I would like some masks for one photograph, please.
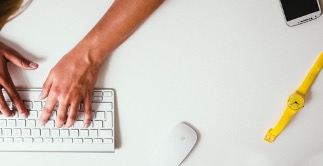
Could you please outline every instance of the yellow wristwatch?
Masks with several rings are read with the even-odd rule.
[[[283,115],[277,124],[273,129],[269,129],[269,130],[264,138],[264,140],[270,143],[272,143],[275,139],[282,131],[285,127],[293,115],[304,107],[306,93],[310,87],[323,66],[323,53],[321,53],[319,57],[313,66],[303,82],[296,92],[289,96],[288,100],[287,101],[287,106]]]

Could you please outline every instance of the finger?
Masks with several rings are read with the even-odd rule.
[[[59,103],[59,107],[58,108],[56,120],[55,125],[56,128],[60,128],[65,124],[67,116],[68,108],[69,110],[69,105],[68,105],[65,103]]]
[[[27,118],[28,116],[28,112],[20,97],[20,96],[13,84],[13,83],[10,78],[10,80],[8,80],[7,84],[4,84],[3,86],[11,100],[17,109],[19,113],[22,117]]]
[[[45,99],[48,95],[51,87],[52,85],[52,78],[50,77],[50,73],[49,75],[45,81],[43,85],[41,94],[39,95],[39,99],[41,100]]]
[[[38,68],[38,64],[29,60],[25,58],[20,54],[16,51],[8,47],[7,46],[7,50],[3,53],[3,55],[7,60],[11,62],[17,66],[22,68],[24,69],[31,70],[36,69]]]
[[[67,118],[66,127],[68,127],[68,128],[72,126],[74,123],[76,119],[77,114],[78,112],[79,104],[72,104],[70,108],[69,113]]]
[[[46,101],[45,106],[43,108],[41,115],[39,119],[40,123],[44,125],[45,124],[48,122],[49,118],[50,117],[55,106],[57,102],[57,100],[53,99],[55,98],[49,97]]]
[[[92,116],[92,107],[91,109],[92,103],[92,92],[93,91],[89,92],[86,96],[84,100],[84,128],[88,128],[91,122]]]
[[[1,113],[3,113],[6,117],[10,117],[15,114],[14,113],[14,112],[11,111],[7,105],[7,104],[2,93],[0,93],[0,109]]]

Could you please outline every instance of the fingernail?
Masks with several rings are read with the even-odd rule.
[[[87,124],[86,122],[83,127],[86,128],[90,127],[89,126],[88,122]]]
[[[28,117],[26,113],[22,113],[21,116],[25,118],[29,118]]]
[[[41,92],[40,96],[39,94],[39,99],[41,100],[45,98],[45,96],[44,92]]]
[[[43,121],[39,120],[40,127],[41,125],[43,127],[45,124]]]
[[[34,63],[35,62],[30,62],[29,65],[29,67],[34,68],[38,68],[38,64]]]

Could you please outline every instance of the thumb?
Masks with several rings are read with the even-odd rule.
[[[16,51],[10,48],[9,50],[8,48],[8,50],[3,53],[5,54],[3,54],[6,59],[14,64],[19,67],[25,69],[29,70],[33,70],[38,68],[38,64],[29,60],[25,58],[20,54]]]

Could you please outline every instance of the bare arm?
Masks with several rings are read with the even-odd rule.
[[[164,0],[116,0],[114,3],[97,24],[78,44],[55,65],[49,74],[43,86],[43,92],[40,98],[47,98],[42,114],[39,121],[46,124],[57,102],[59,103],[58,112],[56,122],[56,127],[62,127],[65,122],[67,127],[70,127],[75,122],[78,106],[82,101],[84,104],[84,110],[85,114],[84,121],[84,128],[89,126],[91,118],[91,103],[92,91],[97,78],[98,72],[103,62],[111,53],[114,50],[120,45],[146,20],[150,14],[160,6]],[[67,112],[70,107],[70,112],[67,118]]]

